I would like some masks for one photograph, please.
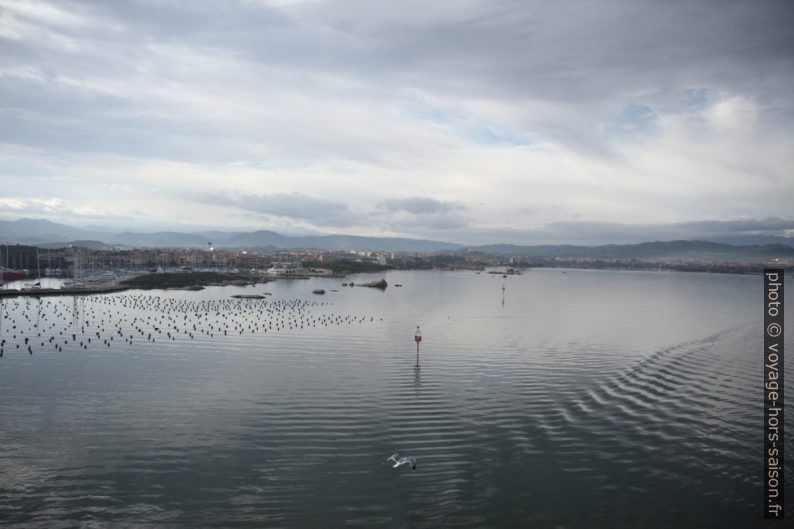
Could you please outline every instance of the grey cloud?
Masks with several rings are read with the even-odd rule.
[[[731,244],[758,244],[780,242],[794,245],[794,234],[788,233],[794,231],[794,218],[774,218],[759,219],[715,220],[704,221],[660,224],[636,224],[609,222],[575,221],[552,222],[534,229],[480,229],[476,228],[444,233],[448,240],[460,241],[466,244],[487,244],[497,241],[519,245],[564,244],[588,245],[634,243],[653,241],[691,240],[707,240],[723,242]]]
[[[396,199],[389,199],[378,203],[379,209],[371,213],[372,222],[382,226],[386,229],[392,231],[405,231],[414,232],[418,230],[449,230],[463,228],[469,224],[469,220],[462,212],[467,209],[464,205],[452,202],[442,201],[428,197],[415,196]]]
[[[416,5],[361,1],[298,5],[285,11],[249,2],[229,2],[210,7],[193,3],[59,3],[62,9],[89,17],[92,32],[81,26],[52,26],[48,29],[81,42],[89,49],[70,51],[32,41],[0,40],[3,63],[15,64],[14,56],[53,74],[63,71],[79,77],[108,76],[119,78],[163,73],[166,87],[175,75],[189,84],[192,66],[175,62],[169,70],[161,70],[156,57],[157,46],[174,46],[241,59],[256,79],[257,68],[285,68],[281,81],[293,72],[323,73],[355,79],[386,97],[398,87],[445,96],[497,98],[519,104],[534,100],[564,105],[571,109],[571,118],[534,116],[531,112],[516,112],[517,119],[530,131],[569,142],[581,148],[598,143],[600,121],[619,114],[628,105],[666,108],[679,104],[682,92],[712,88],[758,95],[774,104],[778,115],[781,101],[787,102],[790,84],[780,73],[794,68],[794,11],[783,2],[720,2],[718,10],[708,1],[639,3],[626,0],[601,4],[510,1],[436,2],[432,9],[416,9]],[[97,132],[89,141],[127,126],[138,131],[136,101],[96,101],[97,107],[123,105],[112,115],[85,114],[79,129]],[[180,138],[197,125],[182,115],[177,122],[151,127]],[[55,92],[19,104],[24,114],[38,113]],[[340,145],[313,137],[303,139],[325,149],[338,149]],[[47,120],[32,121],[30,137],[46,130]],[[123,132],[110,137],[121,148],[130,141]],[[77,95],[60,108],[71,108],[82,103]],[[155,145],[143,145],[161,156]],[[200,128],[212,131],[212,123]]]
[[[737,59],[758,71],[775,62],[792,64],[789,51],[794,43],[791,29],[792,11],[785,3],[766,1],[749,4],[738,0],[716,3],[705,1],[655,3],[623,1],[594,4],[587,2],[527,2],[523,0],[492,2],[438,2],[434,10],[447,9],[443,16],[432,17],[432,10],[418,10],[410,3],[384,9],[367,0],[352,2],[330,2],[308,7],[302,14],[343,33],[363,39],[377,39],[378,46],[369,48],[369,53],[382,59],[382,68],[392,75],[424,73],[430,83],[445,83],[446,88],[479,89],[516,97],[537,96],[554,100],[580,101],[613,96],[617,92],[632,93],[638,84],[651,89],[655,80],[669,87],[671,71],[701,74],[697,76],[730,77],[733,82],[752,83],[746,72],[734,69]],[[707,72],[702,69],[705,63],[711,64]]]
[[[775,217],[759,219],[723,220],[711,220],[681,223],[677,225],[685,229],[689,229],[695,232],[718,234],[763,234],[776,233],[788,230],[794,230],[794,219],[787,219]]]
[[[440,201],[432,198],[415,196],[399,199],[391,199],[381,202],[381,206],[391,212],[403,211],[415,214],[423,214],[449,212],[466,208],[464,206],[448,202]]]
[[[218,192],[199,195],[193,198],[205,204],[235,208],[261,215],[284,217],[298,221],[305,221],[318,226],[345,227],[353,225],[360,220],[359,216],[350,210],[347,204],[331,200],[318,199],[297,193],[251,194]]]
[[[132,225],[141,222],[144,218],[129,211],[109,211],[105,209],[96,211],[91,208],[77,207],[72,201],[54,197],[42,198],[6,198],[0,197],[0,217],[8,219],[17,219],[23,216],[41,217],[60,222],[95,222],[99,219],[104,222],[126,225]]]
[[[794,230],[794,219],[769,218],[763,219],[714,220],[665,224],[637,224],[573,221],[549,223],[543,231],[549,237],[568,238],[577,237],[583,240],[622,240],[629,239],[638,241],[659,240],[717,238],[752,235],[767,235],[784,236],[787,230]]]
[[[791,91],[794,68],[794,11],[786,1],[760,0],[641,2],[618,0],[603,3],[508,0],[456,0],[385,2],[362,0],[265,4],[261,2],[87,2],[64,0],[51,5],[74,16],[74,20],[35,17],[9,3],[0,8],[0,145],[17,151],[0,169],[6,187],[22,197],[22,178],[40,178],[34,163],[48,155],[69,155],[70,167],[45,170],[78,179],[102,155],[185,162],[204,168],[233,163],[286,170],[311,164],[352,183],[335,197],[353,197],[366,174],[372,189],[386,189],[367,199],[380,210],[367,214],[365,205],[310,198],[302,194],[261,195],[225,193],[201,202],[323,226],[378,228],[418,233],[459,230],[461,240],[493,234],[517,238],[617,238],[644,234],[654,236],[737,233],[728,225],[550,224],[539,230],[476,231],[475,211],[429,198],[387,199],[402,170],[417,192],[433,196],[432,181],[410,176],[441,167],[454,174],[457,153],[468,145],[518,145],[517,138],[561,148],[558,152],[584,158],[582,173],[596,176],[578,179],[559,192],[574,196],[590,185],[602,218],[609,218],[609,207],[636,199],[635,186],[600,174],[600,157],[629,174],[634,168],[614,147],[627,136],[652,136],[666,117],[705,111],[726,96],[746,97],[757,111],[757,128],[748,131],[747,147],[790,144],[794,114]],[[787,155],[781,150],[749,156],[746,174],[725,176],[720,170],[736,164],[716,156],[697,166],[702,185],[658,196],[663,186],[650,184],[640,198],[656,208],[657,218],[754,215],[764,203],[771,214],[784,214],[791,198]],[[706,151],[709,138],[696,138],[692,144],[671,146],[664,161],[696,156],[686,149]],[[521,161],[510,159],[499,193],[511,194],[510,181],[520,179]],[[106,190],[87,185],[76,192],[95,195],[98,204],[112,198]],[[706,211],[697,202],[714,190],[720,195]],[[64,197],[75,185],[62,185],[52,193]],[[307,188],[296,174],[293,190]],[[128,169],[128,182],[135,183],[135,169]],[[734,184],[723,196],[721,181]],[[534,222],[557,218],[539,213]],[[758,170],[752,164],[763,158],[765,166]],[[550,183],[546,195],[558,192]],[[482,199],[469,195],[468,204]]]
[[[380,217],[373,221],[391,231],[407,231],[414,232],[430,230],[445,230],[460,229],[469,225],[469,220],[465,217],[457,213],[445,213],[439,214],[395,217]]]

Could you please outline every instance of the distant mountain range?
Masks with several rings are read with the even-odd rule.
[[[668,242],[649,242],[634,244],[590,246],[555,245],[522,246],[506,245],[489,245],[477,247],[478,251],[486,253],[519,256],[542,259],[552,257],[563,259],[640,260],[647,261],[672,260],[692,261],[699,260],[744,262],[761,260],[766,261],[776,258],[785,259],[794,259],[794,246],[780,243],[751,245],[737,245],[708,241],[670,241]]]
[[[124,231],[119,232],[92,230],[77,228],[41,219],[22,219],[15,221],[0,221],[0,243],[27,244],[53,248],[69,244],[97,248],[105,246],[206,248],[210,241],[215,248],[313,248],[327,250],[411,251],[434,251],[455,250],[463,247],[459,244],[419,239],[387,237],[370,237],[343,235],[323,235],[289,236],[266,230],[247,232],[232,232],[212,231],[188,233],[166,231],[150,233]]]
[[[16,221],[0,221],[0,244],[27,244],[53,248],[71,245],[96,248],[111,247],[155,247],[206,248],[210,241],[215,248],[250,248],[391,251],[425,252],[466,250],[491,254],[521,256],[532,258],[650,260],[708,260],[745,261],[794,258],[794,239],[771,236],[739,236],[735,241],[726,237],[713,241],[675,241],[593,246],[555,245],[538,245],[530,246],[503,244],[472,246],[432,240],[386,237],[369,237],[346,235],[323,235],[289,236],[266,230],[247,232],[233,232],[211,231],[187,233],[169,231],[149,233],[124,231],[118,232],[78,228],[41,219],[21,219]]]

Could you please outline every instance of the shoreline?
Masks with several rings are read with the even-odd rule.
[[[253,277],[243,281],[238,277],[225,281],[202,281],[181,285],[137,285],[133,282],[98,285],[90,287],[71,287],[58,289],[50,288],[28,289],[0,289],[0,298],[59,296],[74,296],[98,294],[107,294],[132,290],[164,290],[169,291],[200,290],[213,286],[244,286],[262,284],[279,280],[304,280],[315,277],[337,279],[347,277],[340,274],[280,277]],[[620,272],[646,272],[650,273],[667,272],[675,272],[758,276],[763,274],[763,267],[757,266],[745,268],[727,267],[711,267],[707,268],[693,267],[665,267],[660,269],[641,267],[594,267],[572,266],[567,264],[559,266],[544,266],[514,267],[520,273],[508,273],[502,270],[491,270],[479,271],[467,268],[426,268],[406,269],[396,268],[384,270],[379,273],[394,271],[430,271],[434,270],[444,272],[484,272],[488,275],[514,277],[529,273],[533,269],[577,270]],[[377,272],[361,272],[364,274]]]
[[[42,296],[76,295],[99,294],[112,293],[130,290],[128,286],[113,284],[115,285],[109,285],[90,287],[55,289],[6,289],[0,290],[0,298],[27,296],[35,297]]]

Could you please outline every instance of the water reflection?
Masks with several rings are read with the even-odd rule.
[[[267,285],[268,300],[238,300],[231,295],[263,292],[265,287],[218,287],[199,292],[129,292],[104,296],[0,299],[0,339],[8,339],[0,370],[0,517],[9,527],[122,526],[445,527],[758,527],[760,507],[758,407],[749,397],[760,387],[756,358],[760,280],[729,276],[534,270],[510,279],[511,304],[491,304],[503,278],[469,273],[399,272],[387,279],[406,286],[384,292],[337,287],[335,279]],[[394,472],[382,460],[395,451],[417,457],[417,472]],[[425,333],[418,368],[412,331],[419,320]],[[16,354],[27,337],[36,355]],[[310,292],[317,287],[329,292],[320,302]]]

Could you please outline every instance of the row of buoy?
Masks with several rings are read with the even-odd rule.
[[[70,346],[86,349],[90,346],[110,347],[116,344],[133,344],[139,342],[175,341],[179,339],[214,338],[222,336],[302,330],[375,322],[376,318],[372,315],[337,314],[329,311],[331,303],[298,299],[286,300],[252,299],[224,299],[194,300],[158,295],[124,293],[120,294],[54,298],[27,298],[0,302],[0,358],[9,346],[19,350],[21,345],[31,354],[38,348],[51,347],[59,352]]]

